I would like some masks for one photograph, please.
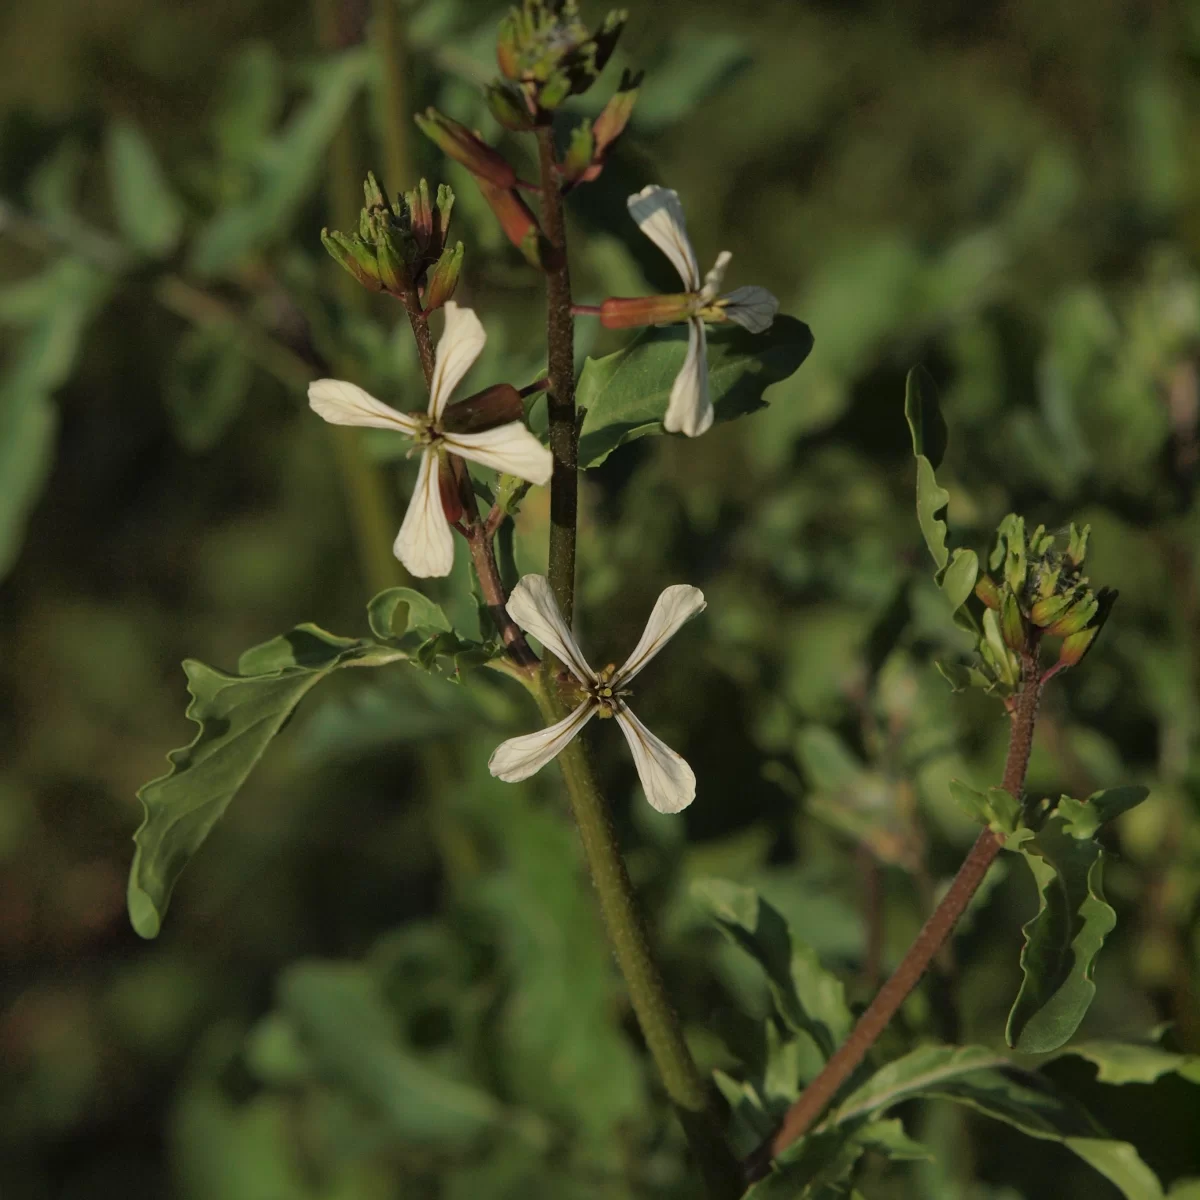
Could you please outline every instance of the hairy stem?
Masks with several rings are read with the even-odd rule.
[[[569,627],[572,623],[575,583],[578,494],[577,448],[578,442],[575,401],[573,322],[570,279],[567,261],[564,210],[555,167],[556,155],[552,128],[539,127],[538,138],[543,231],[553,250],[554,263],[546,273],[547,297],[548,396],[549,442],[554,462],[551,483],[548,577],[560,610]]]
[[[586,863],[596,889],[604,925],[650,1054],[680,1119],[712,1200],[729,1200],[742,1194],[742,1170],[724,1142],[717,1098],[698,1071],[653,956],[604,798],[597,785],[584,737],[577,737],[558,756],[583,847]],[[550,724],[567,715],[552,691],[553,683],[544,679],[536,692],[541,713]]]
[[[849,1036],[789,1110],[778,1132],[752,1158],[747,1167],[754,1178],[766,1172],[770,1161],[808,1131],[877,1040],[909,994],[924,975],[941,946],[950,935],[1003,844],[995,834],[986,829],[981,832],[946,893],[916,937],[899,966],[878,993]],[[1012,705],[1010,739],[1002,786],[1016,798],[1021,797],[1033,740],[1042,685],[1035,645],[1022,656],[1022,688]]]

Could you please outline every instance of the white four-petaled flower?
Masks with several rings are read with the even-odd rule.
[[[665,429],[692,437],[702,434],[711,426],[714,415],[708,389],[706,332],[704,322],[732,320],[755,334],[769,330],[779,306],[775,296],[758,286],[741,287],[723,296],[718,294],[731,254],[723,250],[702,282],[695,255],[688,237],[682,207],[676,191],[652,185],[629,197],[626,205],[641,230],[664,252],[679,273],[687,293],[692,297],[687,355],[683,366],[674,383],[664,421]]]
[[[310,383],[308,394],[311,408],[330,423],[397,430],[411,439],[422,451],[416,486],[393,549],[396,556],[413,575],[421,577],[444,576],[451,571],[454,552],[453,535],[442,506],[439,484],[439,459],[447,452],[542,486],[552,475],[552,455],[522,423],[514,421],[480,432],[459,434],[442,429],[442,416],[453,391],[480,354],[487,336],[474,311],[451,302],[445,304],[445,327],[437,348],[427,413],[403,413],[378,400],[353,383],[325,378]]]
[[[707,606],[701,590],[687,585],[674,585],[664,590],[656,602],[638,644],[623,666],[592,670],[561,615],[546,577],[526,574],[513,591],[507,605],[511,617],[563,663],[579,684],[584,697],[568,717],[545,729],[505,741],[493,752],[488,765],[492,775],[511,783],[532,776],[558,754],[594,716],[615,718],[626,738],[649,803],[661,813],[677,813],[689,805],[695,797],[696,779],[688,763],[648,730],[629,709],[626,700],[627,686],[685,622],[699,614]]]

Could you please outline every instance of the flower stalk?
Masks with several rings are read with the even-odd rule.
[[[982,830],[947,891],[918,934],[900,964],[885,983],[844,1042],[789,1109],[778,1131],[747,1162],[747,1174],[752,1179],[765,1176],[773,1159],[806,1134],[870,1050],[924,974],[961,917],[1003,845],[1001,839],[989,829]],[[1010,709],[1010,736],[1002,787],[1020,801],[1032,747],[1043,682],[1037,651],[1037,636],[1032,634],[1021,655],[1021,690],[1014,695]]]
[[[712,1200],[735,1200],[743,1191],[742,1170],[725,1143],[716,1094],[699,1073],[652,952],[605,800],[598,786],[584,737],[575,737],[558,756],[588,869],[597,893],[603,922],[646,1044],[671,1101],[676,1110]],[[552,724],[562,721],[568,714],[543,674],[534,692],[543,717]]]

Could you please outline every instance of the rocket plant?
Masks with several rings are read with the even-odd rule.
[[[1054,534],[1010,514],[1000,525],[984,571],[975,550],[948,545],[947,492],[936,480],[948,439],[930,378],[919,370],[910,375],[905,404],[917,466],[917,512],[949,618],[969,637],[970,653],[937,666],[955,689],[982,688],[1011,728],[1003,779],[986,793],[955,782],[955,795],[982,827],[973,849],[891,977],[855,1021],[839,978],[788,930],[780,915],[751,890],[714,880],[697,886],[695,897],[737,949],[760,964],[771,1000],[759,1054],[732,1070],[702,1071],[685,1036],[644,924],[592,763],[588,737],[610,717],[628,741],[647,801],[663,814],[719,802],[685,760],[633,716],[629,685],[683,624],[701,616],[707,601],[691,582],[666,579],[640,641],[621,666],[591,667],[574,635],[579,474],[634,438],[673,433],[689,439],[762,406],[764,389],[799,368],[812,345],[808,329],[754,284],[721,294],[728,252],[702,277],[675,190],[652,183],[627,198],[628,215],[679,271],[681,292],[640,297],[578,298],[572,284],[564,198],[598,179],[632,118],[641,77],[626,73],[594,121],[578,116],[568,101],[596,86],[626,22],[622,11],[589,28],[573,0],[525,0],[502,21],[487,102],[499,124],[534,150],[539,172],[528,180],[477,132],[432,108],[415,119],[422,132],[470,174],[512,245],[540,273],[546,296],[546,373],[531,380],[493,380],[457,402],[452,397],[484,348],[488,318],[465,303],[472,275],[463,243],[450,240],[454,193],[421,180],[399,195],[368,175],[357,231],[322,231],[323,246],[363,289],[393,297],[414,338],[423,375],[400,395],[377,399],[352,380],[314,379],[307,394],[312,411],[327,422],[395,431],[420,461],[393,552],[416,581],[449,575],[460,537],[471,562],[482,614],[480,630],[459,630],[418,588],[389,588],[368,602],[369,637],[338,637],[309,624],[245,653],[233,674],[185,662],[198,736],[170,756],[171,772],[146,786],[129,887],[129,912],[139,934],[156,936],[178,877],[299,701],[324,677],[345,666],[428,670],[457,682],[476,669],[496,669],[526,690],[544,723],[503,740],[488,763],[493,775],[517,785],[556,758],[613,951],[649,1053],[684,1132],[709,1198],[845,1196],[867,1150],[900,1162],[923,1153],[887,1111],[918,1095],[964,1103],[1034,1136],[1061,1141],[1130,1197],[1161,1195],[1132,1147],[1114,1140],[1029,1067],[984,1047],[925,1045],[873,1070],[864,1064],[1003,850],[1026,861],[1038,889],[1039,911],[1024,928],[1023,979],[1005,1030],[1010,1047],[1029,1053],[1063,1052],[1093,998],[1095,957],[1115,918],[1103,896],[1101,826],[1144,798],[1144,788],[1115,788],[1086,798],[1030,798],[1024,783],[1043,688],[1089,652],[1116,599],[1086,577],[1087,528]],[[497,535],[520,515],[529,488],[549,487],[547,566],[507,587],[496,554]],[[574,324],[596,318],[609,330],[639,329],[629,346],[577,369]],[[1098,1063],[1106,1052],[1093,1046],[1079,1051]]]

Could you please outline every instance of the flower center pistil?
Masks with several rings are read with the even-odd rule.
[[[417,422],[417,428],[412,437],[412,448],[409,453],[434,445],[442,439],[443,434],[438,420],[426,414],[418,415],[414,414]]]
[[[590,690],[592,698],[597,706],[597,715],[601,718],[612,718],[625,709],[625,702],[623,698],[632,693],[627,689],[621,689],[616,685],[620,682],[615,679],[616,671],[616,664],[610,664],[597,673],[597,677]]]

